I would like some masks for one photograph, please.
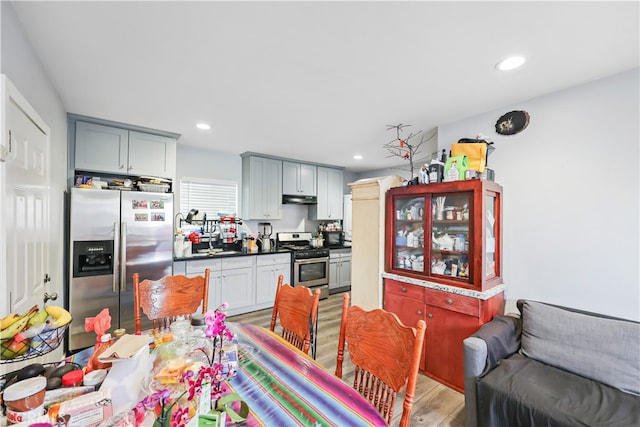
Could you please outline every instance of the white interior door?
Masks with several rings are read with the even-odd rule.
[[[52,294],[50,278],[50,230],[49,211],[50,189],[49,156],[49,129],[36,113],[5,76],[0,76],[2,80],[2,144],[0,153],[0,193],[2,197],[0,246],[2,253],[0,280],[0,295],[4,296],[0,316],[10,313],[23,313],[36,304],[42,307],[44,293],[48,291]],[[63,303],[61,295],[59,303]]]

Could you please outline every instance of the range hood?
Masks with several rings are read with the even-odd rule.
[[[317,204],[317,197],[315,196],[288,195],[287,195],[282,195],[282,204],[288,204],[309,205],[313,205]]]

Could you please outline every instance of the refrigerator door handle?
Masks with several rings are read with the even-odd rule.
[[[119,274],[115,273],[120,271],[120,260],[119,256],[120,248],[120,231],[119,222],[114,222],[113,226],[114,240],[113,271],[112,285],[112,289],[113,293],[118,294],[118,278]]]
[[[120,250],[121,254],[119,267],[120,285],[120,292],[126,292],[127,277],[125,273],[126,271],[126,263],[127,255],[126,251],[127,243],[127,223],[122,221],[121,226],[121,245]]]

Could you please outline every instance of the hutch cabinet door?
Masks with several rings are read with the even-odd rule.
[[[481,326],[478,317],[452,311],[432,305],[426,304],[427,332],[425,339],[425,371],[427,375],[459,391],[463,391],[464,383],[464,369],[462,345],[462,341],[476,331]]]
[[[384,301],[384,309],[397,315],[400,320],[404,325],[413,327],[415,328],[419,320],[426,320],[426,306],[424,302],[424,289],[418,286],[398,282],[391,280],[385,280]],[[425,344],[422,352],[420,364],[420,371],[426,371],[425,361],[425,357],[427,349]],[[430,333],[428,329],[426,335]]]
[[[493,182],[477,180],[469,180],[394,188],[386,193],[386,249],[385,270],[390,273],[408,276],[441,284],[483,291],[501,283],[501,187]]]

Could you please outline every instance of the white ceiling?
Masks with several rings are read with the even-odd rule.
[[[430,2],[216,2],[212,1],[76,2],[13,2],[15,9],[67,111],[182,134],[179,143],[235,153],[251,151],[342,166],[354,171],[372,170],[399,164],[382,146],[396,136],[385,128],[387,124],[412,124],[411,131],[429,133],[438,126],[639,66],[639,2]],[[516,53],[528,57],[523,68],[508,73],[495,71],[496,61]],[[204,132],[194,127],[199,120],[211,123],[213,129]],[[355,153],[363,154],[364,160],[352,160]]]

